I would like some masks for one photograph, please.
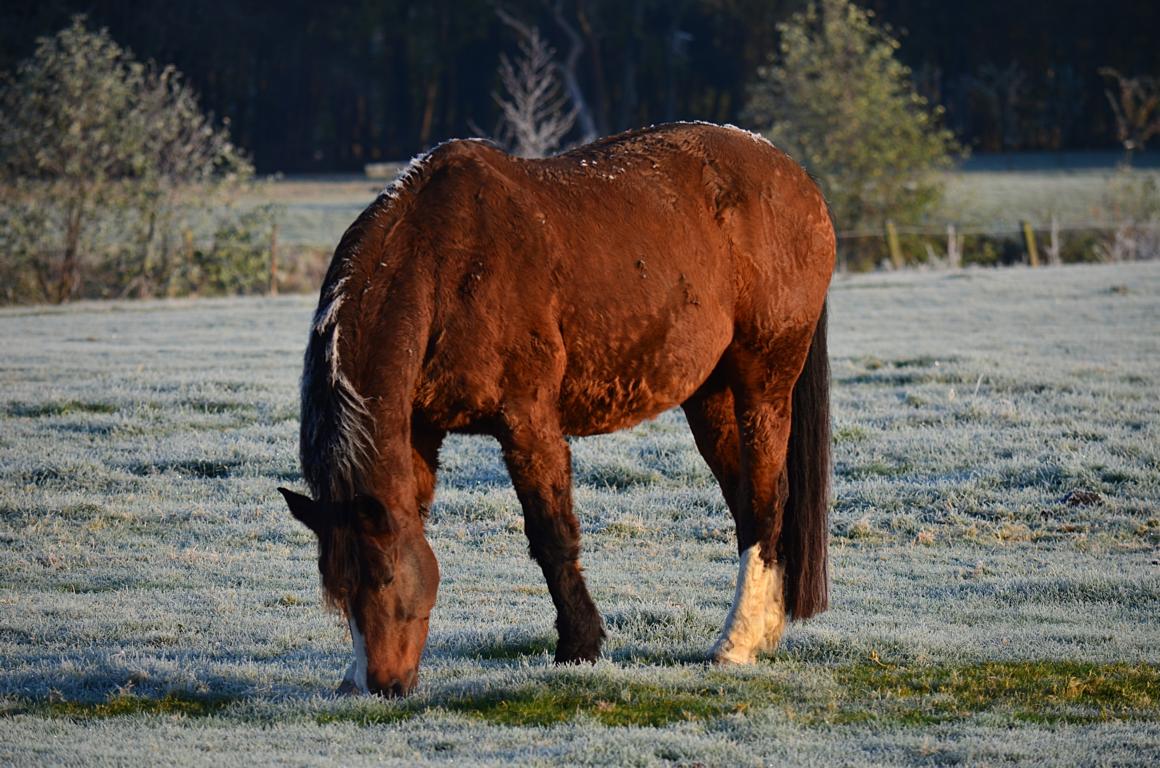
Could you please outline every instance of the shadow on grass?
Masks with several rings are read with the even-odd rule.
[[[964,721],[983,713],[1014,726],[1024,722],[1044,725],[1160,721],[1160,669],[1156,665],[1100,664],[1050,661],[997,662],[895,666],[876,661],[832,667],[784,667],[774,663],[734,669],[706,668],[703,672],[667,674],[662,671],[577,668],[550,669],[512,685],[464,685],[421,692],[416,698],[397,700],[369,697],[312,701],[308,709],[279,717],[304,718],[322,724],[347,722],[366,726],[387,725],[420,716],[450,713],[498,725],[540,728],[584,718],[609,727],[659,727],[682,721],[709,721],[774,708],[799,725],[807,727],[873,723],[876,727],[903,728]],[[53,697],[0,702],[0,718],[28,715],[52,718],[89,719],[166,714],[192,718],[223,716],[246,717],[246,704],[258,701],[254,696],[169,692],[154,696],[118,692],[101,701],[61,700]]]
[[[555,637],[541,636],[514,635],[501,637],[459,637],[451,640],[433,641],[429,646],[429,652],[442,657],[468,657],[488,661],[512,661],[527,658],[541,657],[545,655],[551,657],[554,653],[556,642]]]
[[[193,460],[175,461],[146,462],[130,464],[125,467],[126,471],[139,476],[146,476],[171,472],[181,476],[208,479],[227,478],[241,466],[241,462],[237,460],[215,460],[191,459]]]
[[[109,403],[86,401],[69,400],[38,403],[8,403],[7,414],[14,417],[37,418],[83,413],[100,414],[110,414],[118,412],[118,406]]]
[[[13,701],[0,703],[0,718],[21,715],[38,715],[44,717],[71,719],[87,719],[142,715],[177,715],[194,718],[216,715],[244,699],[240,697],[201,695],[186,692],[166,694],[158,698],[132,694],[117,694],[101,702],[58,700]]]

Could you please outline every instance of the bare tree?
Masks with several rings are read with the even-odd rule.
[[[1115,116],[1117,127],[1117,138],[1125,148],[1126,162],[1130,165],[1133,152],[1138,149],[1143,149],[1149,139],[1160,133],[1160,81],[1149,76],[1126,77],[1113,68],[1105,67],[1099,73],[1115,83],[1116,92],[1109,88],[1105,93]]]
[[[519,43],[520,55],[514,62],[505,55],[500,56],[499,72],[504,94],[494,93],[493,97],[502,111],[496,138],[522,157],[543,157],[555,150],[574,125],[578,110],[574,105],[569,109],[569,98],[562,91],[553,49],[542,36],[537,28],[520,25],[519,30],[523,38]]]
[[[595,119],[585,97],[576,72],[584,47],[584,41],[564,14],[562,2],[544,0],[544,5],[551,10],[555,24],[568,39],[569,47],[563,62],[554,65],[576,113],[575,119],[579,123],[580,143],[588,143],[598,136]],[[501,5],[496,5],[494,11],[500,20],[519,34],[522,40],[529,40],[534,29],[509,12]],[[584,3],[580,0],[577,11],[584,14]]]
[[[1027,79],[1026,74],[1015,61],[1003,69],[990,64],[981,67],[977,76],[966,76],[963,81],[969,92],[973,94],[993,122],[998,149],[1002,150],[1017,149],[1021,143],[1022,135],[1019,111],[1025,94]]]

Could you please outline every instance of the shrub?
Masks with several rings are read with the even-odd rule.
[[[226,128],[201,112],[196,96],[174,68],[141,63],[114,42],[106,30],[90,31],[78,16],[56,36],[39,39],[35,53],[0,85],[0,222],[4,263],[0,270],[13,278],[7,299],[65,301],[77,295],[151,295],[171,284],[183,231],[204,225],[209,211],[253,175],[252,165],[231,142]]]
[[[771,140],[802,162],[819,179],[840,229],[880,230],[884,220],[915,221],[941,197],[942,183],[938,172],[947,168],[958,148],[950,132],[938,126],[939,108],[931,109],[911,83],[910,70],[894,57],[899,45],[887,30],[874,26],[871,14],[846,0],[820,0],[779,26],[781,38],[777,53],[750,86],[745,118],[762,128]]]

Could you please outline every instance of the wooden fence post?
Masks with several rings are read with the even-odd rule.
[[[269,282],[268,295],[275,296],[278,292],[278,278],[277,257],[278,235],[278,222],[274,221],[272,228],[270,247],[269,278]]]
[[[952,222],[947,224],[947,254],[948,266],[953,269],[957,269],[961,267],[961,255],[955,226]]]
[[[1030,222],[1025,219],[1022,223],[1022,229],[1029,261],[1031,267],[1039,267],[1039,262],[1038,253],[1036,244],[1035,235]]]
[[[892,220],[887,220],[885,225],[886,237],[889,253],[894,269],[898,270],[902,269],[903,265],[902,256],[895,225]]]

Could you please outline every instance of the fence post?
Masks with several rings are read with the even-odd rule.
[[[268,295],[275,296],[278,292],[278,280],[277,257],[278,235],[278,223],[276,220],[272,226],[270,245],[269,280]]]
[[[1061,266],[1061,255],[1059,239],[1059,225],[1058,218],[1053,214],[1051,218],[1050,229],[1050,243],[1047,250],[1049,263],[1054,266]]]
[[[953,269],[957,269],[961,267],[961,255],[955,227],[954,223],[948,223],[947,228],[947,252],[948,266]]]
[[[1023,233],[1030,266],[1034,268],[1039,266],[1039,260],[1035,237],[1031,224],[1027,219],[1022,222],[1022,229]]]
[[[890,256],[894,269],[898,270],[902,269],[903,265],[901,250],[899,245],[897,231],[895,225],[892,220],[887,220],[885,226],[887,244]]]

